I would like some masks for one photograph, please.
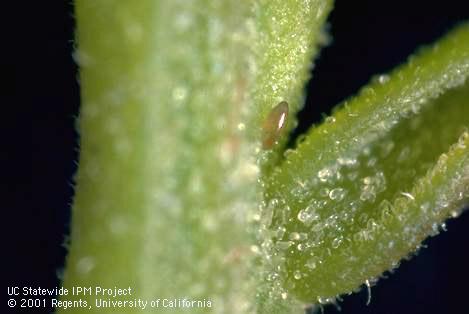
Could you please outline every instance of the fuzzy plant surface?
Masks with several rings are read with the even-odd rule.
[[[80,157],[72,215],[71,241],[63,282],[64,287],[132,288],[132,296],[87,295],[66,297],[86,300],[88,308],[59,308],[59,312],[87,313],[91,310],[101,313],[183,312],[200,313],[301,313],[314,304],[334,302],[335,297],[358,290],[363,284],[372,285],[385,272],[396,268],[401,260],[415,254],[424,239],[439,232],[447,218],[458,216],[469,200],[469,24],[461,24],[433,45],[422,49],[389,74],[376,76],[355,96],[336,107],[332,115],[300,137],[294,149],[285,149],[289,133],[296,125],[296,114],[304,103],[304,88],[320,46],[328,40],[322,27],[333,5],[332,0],[254,0],[248,1],[178,0],[102,1],[76,0],[77,40],[76,59],[79,65],[82,101],[78,123],[80,135]],[[123,301],[167,299],[201,301],[188,307],[175,306],[140,309],[135,302],[120,308],[97,308],[96,299]]]

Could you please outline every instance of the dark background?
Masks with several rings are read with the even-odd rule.
[[[79,87],[77,81],[77,68],[71,56],[73,49],[73,6],[66,1],[42,1],[40,20],[30,24],[26,17],[23,24],[28,36],[15,39],[27,43],[21,52],[26,52],[13,67],[10,60],[2,60],[2,67],[14,70],[5,88],[18,97],[13,100],[21,110],[23,119],[29,118],[22,103],[23,96],[33,103],[31,131],[31,150],[9,163],[13,170],[6,175],[10,183],[3,188],[15,201],[13,222],[7,229],[14,238],[6,244],[13,256],[6,259],[13,264],[5,268],[7,286],[31,285],[51,288],[60,285],[56,275],[63,268],[66,251],[62,244],[69,229],[70,205],[73,195],[73,175],[76,170],[78,136],[75,131],[74,121],[79,109]],[[300,123],[296,135],[304,131],[312,124],[321,120],[321,114],[330,112],[333,105],[353,94],[374,75],[386,72],[402,62],[421,45],[433,42],[459,22],[469,19],[469,9],[465,0],[427,1],[398,0],[376,1],[338,0],[329,19],[330,31],[334,41],[321,52],[313,72],[314,77],[308,85],[308,94],[305,108],[300,114]],[[343,314],[356,313],[413,313],[468,313],[465,297],[469,280],[469,254],[467,249],[469,241],[469,216],[466,212],[458,219],[448,223],[448,230],[437,237],[427,240],[428,248],[422,250],[410,261],[403,262],[400,268],[373,288],[371,304],[366,306],[367,294],[366,289],[345,298],[340,304]],[[21,146],[29,144],[19,140],[30,128],[24,127],[22,133],[13,133],[10,140]],[[337,313],[335,306],[326,306],[325,313]],[[31,170],[31,180],[26,182],[21,178]],[[25,84],[18,84],[24,75],[31,79]],[[29,41],[37,43],[34,47],[26,45]]]

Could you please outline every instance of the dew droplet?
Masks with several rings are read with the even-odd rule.
[[[344,197],[346,193],[346,191],[342,188],[333,188],[329,193],[329,198],[332,200],[341,201]]]
[[[335,238],[332,242],[332,248],[336,249],[337,248],[339,247],[342,242],[342,237],[339,237]]]
[[[387,75],[379,75],[377,79],[380,84],[384,84],[388,82],[390,79],[391,78]]]
[[[442,223],[441,225],[441,229],[444,231],[447,231],[447,228],[446,223]]]
[[[318,178],[323,182],[325,182],[332,176],[332,172],[329,168],[325,168],[321,170],[317,173]]]
[[[297,250],[300,251],[304,251],[306,249],[306,245],[301,243],[297,245]]]
[[[294,273],[294,277],[297,281],[298,280],[302,278],[302,275],[300,271],[298,270],[297,269]]]
[[[266,279],[268,280],[266,281],[274,281],[279,277],[278,273],[274,272],[272,272],[268,274]]]
[[[317,205],[313,204],[301,210],[300,211],[297,216],[298,220],[307,225],[311,224],[314,221],[319,219],[319,215],[316,212],[316,206]]]
[[[260,250],[258,246],[256,245],[251,245],[250,247],[250,251],[255,254],[259,254],[260,252]]]
[[[366,185],[372,184],[371,183],[372,181],[371,177],[366,177],[363,179],[363,183]]]
[[[305,233],[291,232],[289,238],[293,241],[303,241],[307,239],[307,234]]]

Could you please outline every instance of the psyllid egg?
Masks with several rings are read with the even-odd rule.
[[[263,123],[262,128],[262,145],[263,149],[271,149],[277,142],[284,130],[286,125],[288,115],[289,107],[288,103],[286,101],[282,101],[273,108],[269,113]]]

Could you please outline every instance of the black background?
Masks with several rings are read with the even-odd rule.
[[[20,110],[23,120],[31,118],[31,128],[24,125],[10,136],[10,140],[23,147],[25,152],[7,164],[12,170],[4,177],[9,180],[3,189],[15,200],[12,215],[7,241],[7,260],[12,263],[6,269],[7,286],[31,285],[51,288],[60,285],[56,275],[63,267],[66,251],[62,244],[69,229],[70,205],[73,195],[73,175],[76,170],[78,136],[75,131],[74,121],[79,109],[79,87],[77,81],[77,68],[71,56],[73,49],[73,6],[65,1],[42,1],[40,20],[28,24],[27,16],[21,20],[27,37],[15,36],[25,46],[17,51],[21,57],[1,61],[2,68],[13,71],[4,88],[15,96],[12,100]],[[321,114],[330,112],[332,106],[354,93],[374,75],[386,72],[402,62],[421,45],[433,42],[459,22],[469,19],[469,10],[465,0],[429,1],[394,0],[380,1],[362,1],[338,0],[328,22],[333,40],[331,44],[322,50],[313,72],[314,78],[309,82],[306,106],[299,116],[300,122],[296,135],[305,131],[311,124],[321,121]],[[469,216],[466,212],[459,219],[448,222],[448,230],[437,237],[427,240],[428,248],[422,250],[410,261],[403,262],[400,268],[373,288],[371,304],[366,306],[367,295],[366,289],[345,298],[340,304],[343,314],[354,313],[468,313],[465,297],[469,280],[469,254],[467,249],[469,241]],[[24,147],[30,143],[21,136],[31,131],[31,151]],[[24,109],[26,102],[33,104],[32,114]],[[336,313],[336,307],[326,306],[325,313]],[[19,83],[25,75],[29,78],[28,83]],[[30,171],[32,180],[23,180]],[[35,42],[34,46],[28,46],[28,42]],[[14,28],[9,32],[15,37]]]

